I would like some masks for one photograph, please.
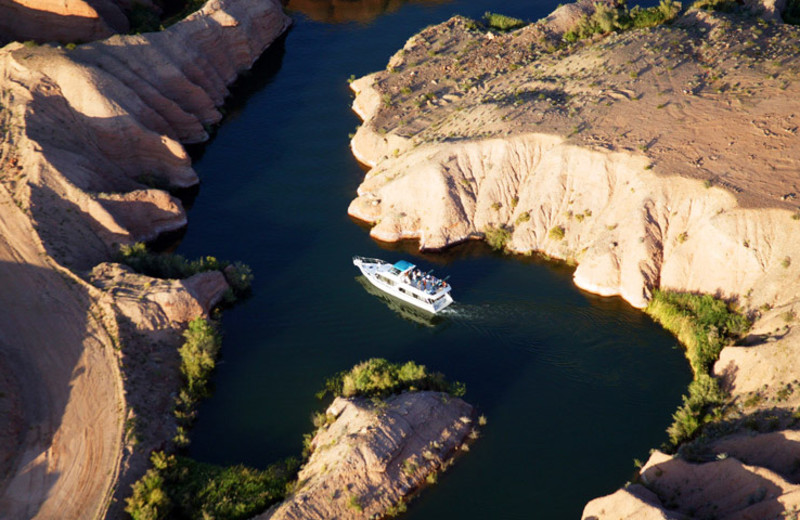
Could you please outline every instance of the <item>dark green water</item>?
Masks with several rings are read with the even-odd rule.
[[[191,454],[200,460],[222,464],[243,463],[258,467],[300,452],[302,435],[311,430],[310,413],[321,406],[313,396],[326,377],[369,357],[418,361],[467,384],[467,399],[489,418],[482,440],[445,475],[413,502],[405,519],[578,518],[586,500],[614,491],[633,475],[633,458],[643,458],[666,438],[664,431],[691,376],[675,340],[621,300],[596,298],[574,288],[569,268],[493,254],[477,244],[456,248],[443,255],[419,256],[412,249],[384,249],[345,214],[363,173],[348,150],[348,135],[359,122],[351,112],[346,78],[383,68],[389,58],[415,31],[457,13],[476,17],[490,9],[533,20],[554,9],[555,3],[506,2],[501,8],[488,0],[461,0],[444,4],[392,4],[394,11],[369,21],[334,24],[312,21],[301,13],[293,13],[294,28],[235,89],[228,115],[213,141],[195,155],[203,184],[189,214],[190,226],[178,251],[188,256],[211,255],[248,262],[256,274],[253,298],[225,313],[223,357],[215,376],[216,394],[202,405],[192,436]],[[353,254],[396,260],[404,257],[440,275],[450,274],[456,303],[442,320],[431,327],[401,316],[363,288],[350,261]]]

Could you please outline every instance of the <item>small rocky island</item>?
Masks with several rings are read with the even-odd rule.
[[[256,518],[260,520],[354,518],[370,518],[394,516],[403,511],[411,495],[423,487],[435,483],[438,474],[450,466],[452,456],[477,432],[473,408],[462,400],[440,392],[405,392],[377,403],[365,398],[336,398],[325,412],[326,421],[310,442],[311,457],[297,476],[298,485],[292,494],[276,508]]]

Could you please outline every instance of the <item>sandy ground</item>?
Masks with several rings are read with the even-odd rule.
[[[0,356],[3,366],[16,376],[21,407],[18,445],[1,445],[0,459],[16,452],[12,466],[17,470],[1,483],[0,516],[11,519],[48,518],[94,518],[102,512],[98,507],[106,502],[116,475],[120,450],[122,427],[120,413],[122,406],[120,378],[111,338],[100,322],[101,311],[93,303],[82,284],[49,263],[41,248],[32,240],[35,234],[24,213],[17,208],[4,188],[0,188],[0,277],[4,281],[0,297]],[[102,479],[93,473],[104,467]]]
[[[507,136],[534,132],[564,136],[580,146],[638,154],[650,159],[655,173],[700,179],[735,193],[741,206],[797,208],[800,185],[796,176],[800,163],[796,152],[800,107],[800,57],[796,43],[800,34],[798,27],[749,18],[695,11],[685,15],[672,25],[632,31],[559,48],[560,35],[547,39],[552,28],[538,23],[508,34],[493,35],[466,28],[464,20],[457,18],[415,34],[375,77],[374,88],[381,94],[381,108],[373,123],[380,135],[407,138],[412,146],[424,143]]]

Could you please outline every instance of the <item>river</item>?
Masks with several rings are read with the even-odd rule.
[[[215,393],[200,406],[200,416],[192,432],[190,454],[201,461],[262,467],[281,458],[300,453],[303,434],[312,431],[310,414],[322,406],[314,396],[327,377],[370,357],[416,361],[467,384],[467,398],[488,420],[481,439],[434,485],[412,502],[404,519],[578,518],[586,500],[612,492],[634,476],[633,458],[643,459],[666,439],[665,430],[690,379],[690,370],[674,338],[618,298],[598,298],[574,288],[571,268],[531,258],[504,256],[474,242],[437,255],[418,255],[413,244],[391,247],[371,241],[366,230],[345,215],[364,172],[350,154],[348,136],[360,122],[351,111],[347,78],[381,69],[412,34],[455,13],[478,18],[488,9],[534,21],[550,12],[557,3],[513,0],[498,7],[490,0],[461,0],[445,3],[305,0],[288,5],[296,24],[234,88],[225,119],[211,142],[193,151],[202,186],[189,212],[190,225],[177,251],[189,257],[210,255],[249,263],[256,275],[252,297],[223,315],[224,351],[214,378]],[[364,289],[351,262],[352,255],[375,256],[392,261],[405,258],[440,276],[449,275],[456,302],[441,319],[431,322],[398,311]]]

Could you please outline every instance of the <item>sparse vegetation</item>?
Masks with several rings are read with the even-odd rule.
[[[736,0],[697,0],[692,4],[692,8],[710,11],[731,12],[738,6]]]
[[[548,235],[550,239],[559,241],[564,239],[565,235],[565,227],[558,225],[553,227],[549,230]]]
[[[457,382],[451,383],[447,381],[441,373],[428,371],[426,367],[410,361],[403,364],[393,363],[381,358],[372,358],[359,364],[347,371],[342,372],[327,380],[324,389],[316,395],[321,398],[328,394],[335,396],[352,397],[358,396],[382,398],[405,391],[412,391],[429,390],[449,393],[458,397],[463,396],[466,390],[464,384]]]
[[[356,511],[361,512],[363,511],[363,506],[361,505],[360,498],[356,495],[350,495],[349,499],[348,500],[348,507]]]
[[[518,225],[522,223],[530,221],[530,213],[526,211],[517,216],[516,223]]]
[[[483,20],[488,27],[502,32],[510,31],[524,26],[528,24],[523,20],[496,13],[486,12],[484,15]]]
[[[662,0],[658,6],[647,8],[642,8],[638,6],[628,9],[624,3],[617,7],[601,3],[595,3],[595,12],[590,16],[584,16],[575,27],[565,33],[564,40],[571,42],[590,37],[596,34],[604,34],[638,28],[645,28],[669,22],[675,18],[681,9],[681,3],[670,0]]]
[[[497,227],[489,225],[484,230],[484,234],[485,240],[489,246],[496,250],[500,250],[501,251],[505,249],[506,245],[511,238],[511,230],[502,225]]]

